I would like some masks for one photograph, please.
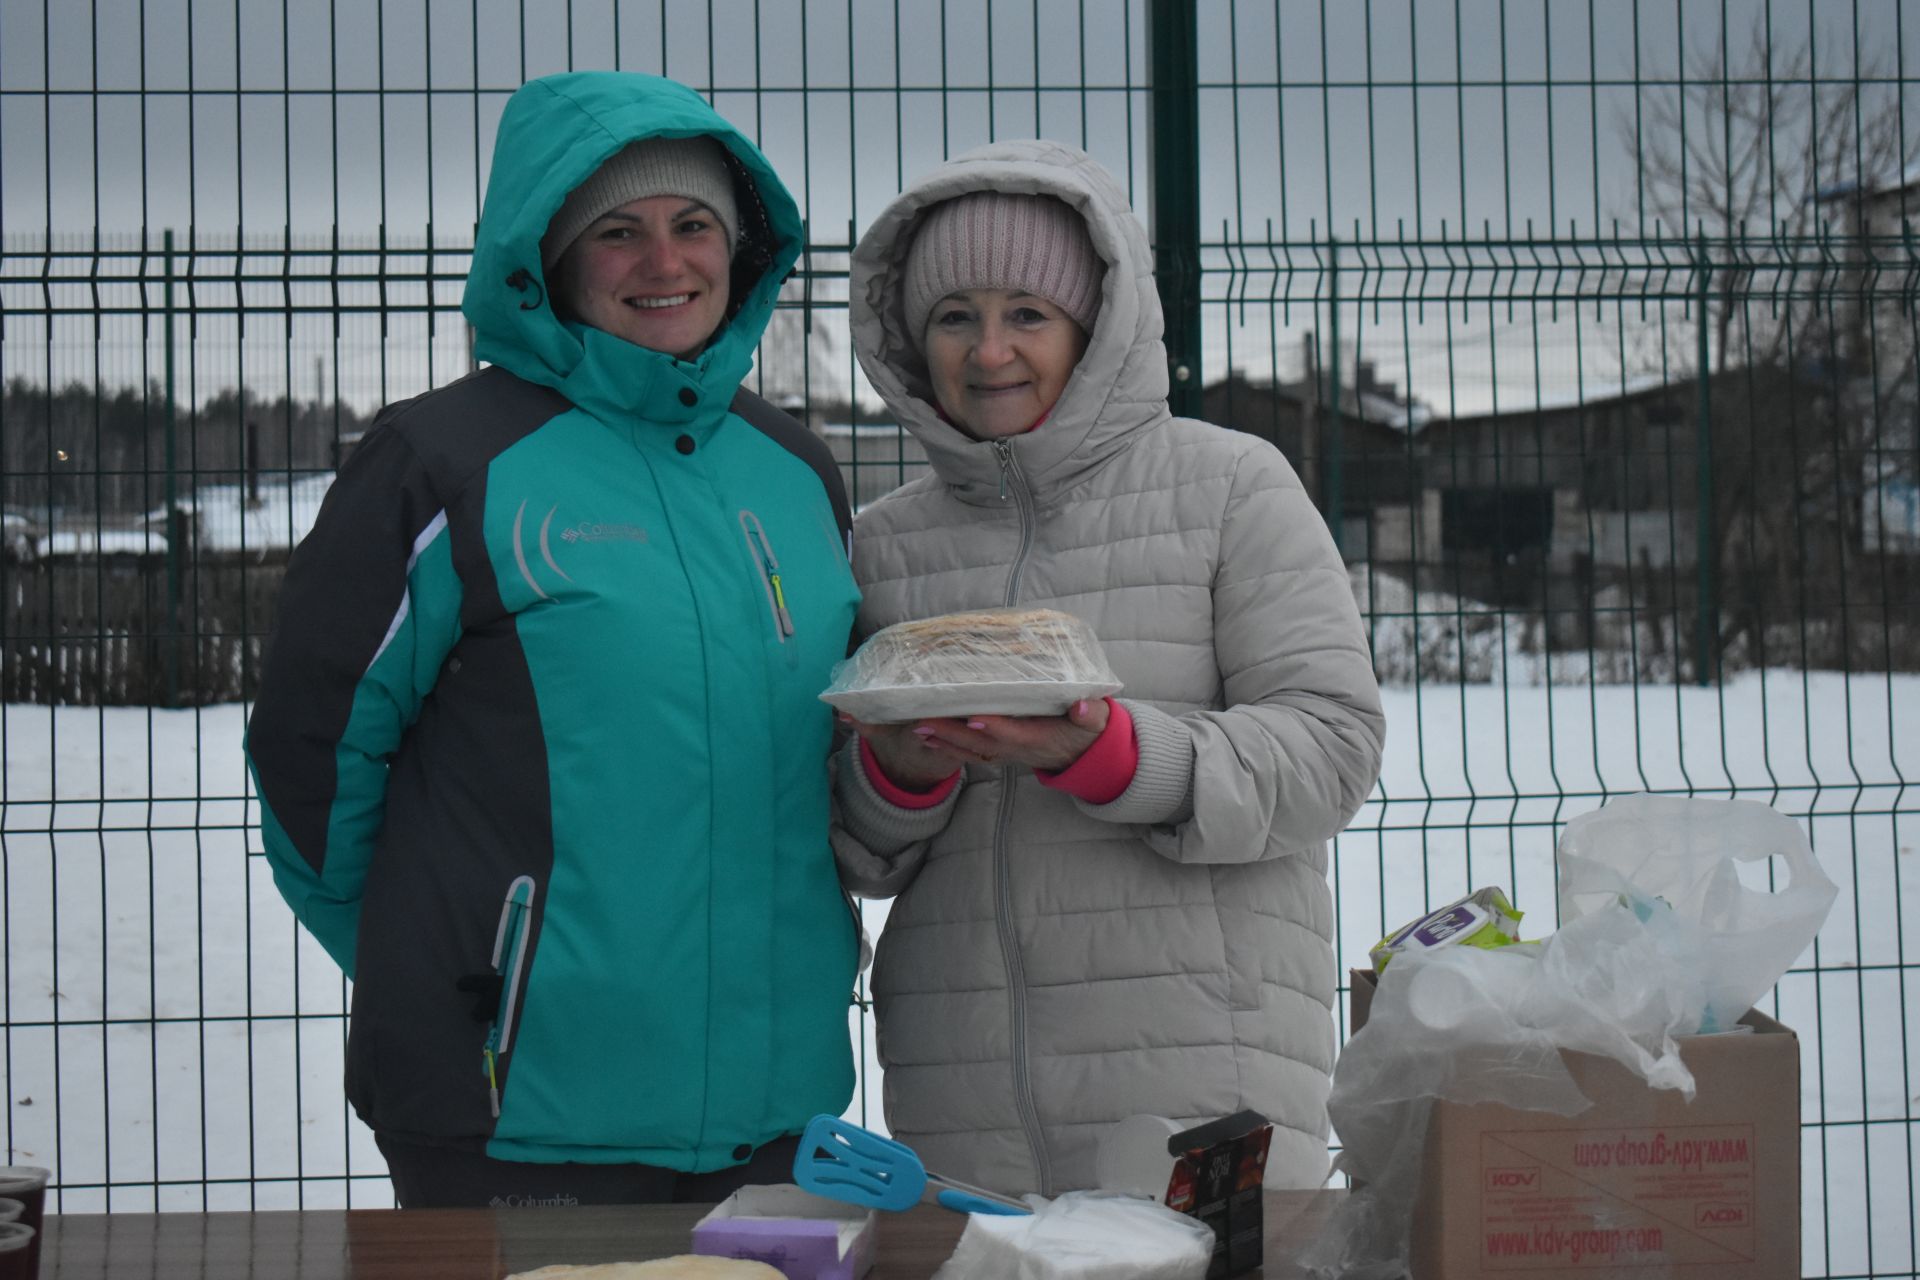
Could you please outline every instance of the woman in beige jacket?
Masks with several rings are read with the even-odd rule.
[[[1269,1185],[1312,1186],[1324,1178],[1335,973],[1326,850],[1374,786],[1385,732],[1378,691],[1346,573],[1322,520],[1281,453],[1257,437],[1170,415],[1160,313],[1144,231],[1114,179],[1086,154],[1052,142],[997,143],[945,164],[901,195],[862,238],[853,257],[853,338],[868,379],[930,456],[932,471],[874,504],[857,520],[853,564],[864,597],[858,631],[959,610],[1014,605],[1059,608],[1091,623],[1125,691],[1053,718],[973,717],[857,727],[836,764],[837,844],[844,882],[865,897],[895,896],[872,973],[888,1126],[934,1169],[999,1191],[1054,1193],[1093,1185],[1096,1144],[1113,1122],[1143,1112],[1190,1125],[1252,1107],[1274,1121]]]

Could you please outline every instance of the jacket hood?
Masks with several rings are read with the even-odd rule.
[[[530,381],[557,389],[575,403],[605,417],[672,403],[681,387],[712,391],[700,401],[721,409],[749,368],[780,288],[802,247],[802,225],[796,204],[759,150],[690,88],[668,79],[638,73],[576,72],[530,80],[511,96],[500,122],[462,310],[476,332],[475,355]],[[729,316],[719,335],[693,361],[682,361],[555,315],[541,259],[540,240],[567,195],[622,147],[640,138],[712,135],[727,148],[735,174],[741,226],[735,253]]]
[[[1115,178],[1089,154],[1058,142],[1029,140],[994,143],[965,153],[918,179],[883,211],[857,244],[851,263],[852,338],[862,369],[904,427],[924,444],[935,471],[966,500],[998,503],[1003,492],[992,445],[972,440],[940,417],[923,357],[906,328],[903,303],[906,253],[929,207],[980,190],[1048,195],[1061,199],[1085,218],[1094,247],[1106,265],[1099,313],[1085,354],[1041,427],[1012,439],[1014,456],[1037,497],[1069,484],[1111,455],[1130,435],[1167,419],[1168,374],[1161,312],[1146,233]]]

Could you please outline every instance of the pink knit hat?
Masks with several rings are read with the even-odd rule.
[[[1099,310],[1105,266],[1095,250],[1083,217],[1054,196],[973,192],[936,205],[923,218],[907,254],[903,303],[908,331],[918,347],[924,349],[926,324],[938,301],[954,291],[978,288],[1020,289],[1053,302],[1090,333]]]

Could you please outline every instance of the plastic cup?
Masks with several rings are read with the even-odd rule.
[[[33,1230],[26,1249],[27,1269],[19,1273],[30,1278],[38,1275],[45,1195],[50,1173],[47,1169],[30,1166],[0,1166],[0,1197],[20,1202],[23,1208],[17,1223]]]
[[[35,1230],[18,1222],[0,1223],[0,1280],[37,1280],[37,1265],[39,1236]]]
[[[1173,1171],[1174,1157],[1168,1150],[1168,1139],[1180,1130],[1180,1126],[1170,1119],[1153,1115],[1134,1115],[1126,1118],[1109,1128],[1101,1138],[1096,1154],[1096,1183],[1099,1189],[1146,1197],[1163,1204]]]

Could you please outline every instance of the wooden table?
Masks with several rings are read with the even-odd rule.
[[[231,1280],[246,1276],[281,1280],[490,1280],[548,1264],[639,1260],[688,1252],[691,1229],[708,1205],[530,1210],[332,1210],[47,1216],[40,1276],[44,1280]],[[965,1224],[964,1216],[924,1205],[904,1214],[880,1214],[873,1280],[925,1280],[949,1255]],[[1253,1274],[1267,1280],[1293,1280],[1301,1274],[1284,1260],[1318,1228],[1342,1192],[1267,1192],[1267,1266]]]

